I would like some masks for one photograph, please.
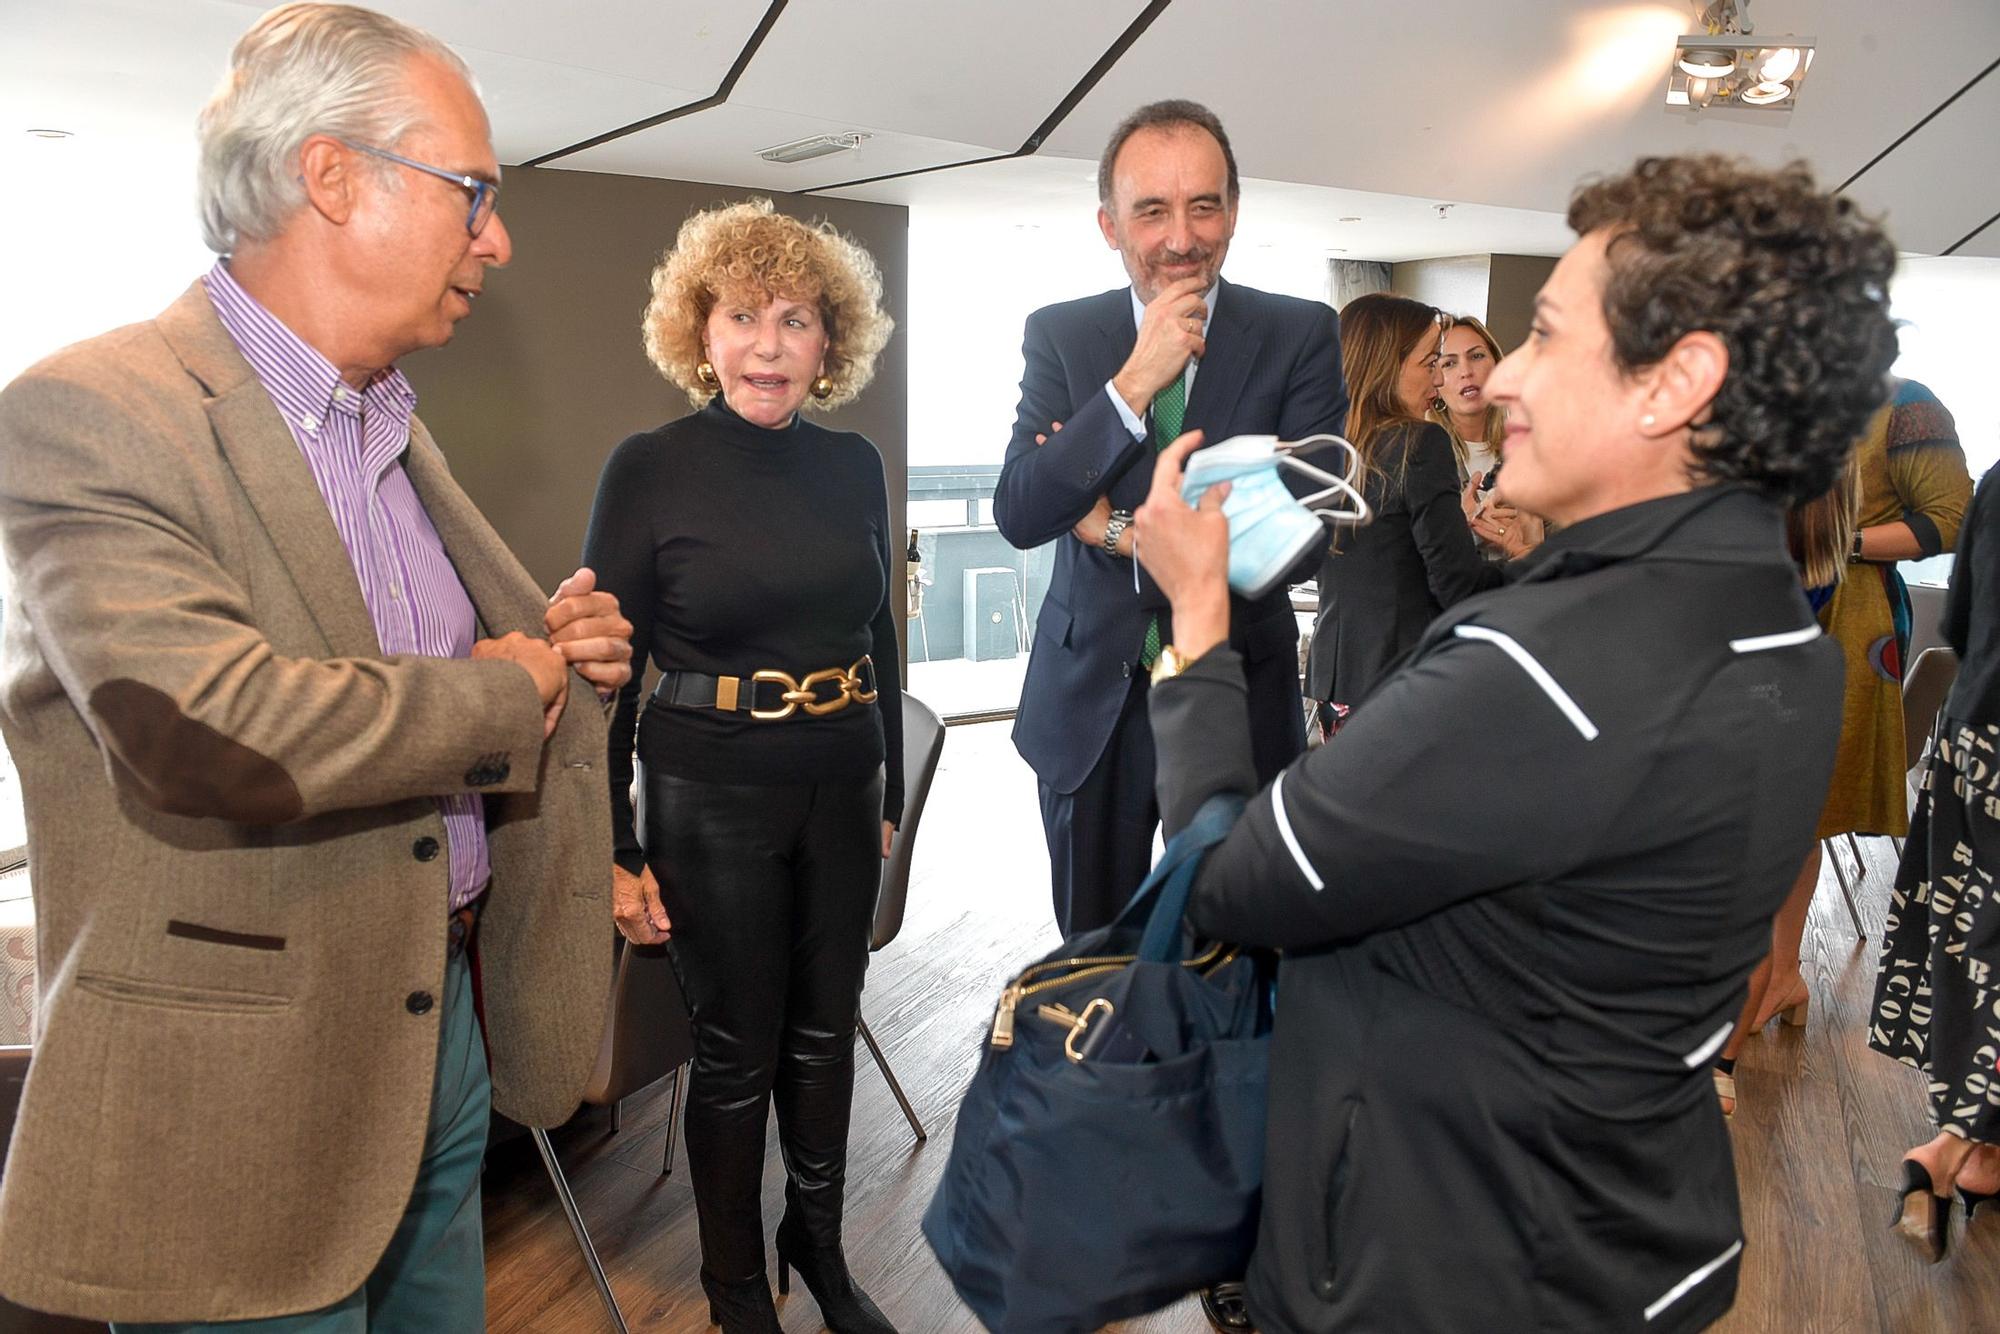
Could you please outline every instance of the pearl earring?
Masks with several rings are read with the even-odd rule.
[[[1646,414],[1641,417],[1640,422],[1642,428],[1650,429],[1656,425],[1656,417],[1652,414]]]

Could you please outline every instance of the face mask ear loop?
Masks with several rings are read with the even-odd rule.
[[[1336,435],[1322,434],[1280,448],[1279,463],[1325,484],[1324,489],[1299,498],[1299,503],[1311,508],[1315,502],[1337,494],[1343,494],[1352,502],[1352,509],[1312,509],[1316,516],[1329,523],[1347,522],[1365,524],[1372,521],[1372,512],[1367,502],[1350,480],[1359,467],[1359,453],[1350,442]],[[1348,453],[1349,473],[1347,477],[1336,476],[1294,457],[1290,452],[1321,440],[1336,445]]]

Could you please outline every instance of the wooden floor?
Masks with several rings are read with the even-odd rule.
[[[1902,1150],[1929,1136],[1918,1075],[1866,1050],[1864,1023],[1894,857],[1885,840],[1861,840],[1868,876],[1859,891],[1869,942],[1858,944],[1828,865],[1807,934],[1812,1020],[1805,1032],[1776,1026],[1746,1046],[1738,1068],[1741,1107],[1733,1123],[1748,1240],[1737,1307],[1717,1328],[1736,1334],[2000,1330],[2000,1217],[1984,1213],[1969,1235],[1962,1228],[1944,1265],[1923,1266],[1887,1229]],[[952,728],[917,845],[908,919],[900,939],[873,960],[863,1011],[932,1134],[918,1147],[874,1065],[862,1053],[857,1078],[847,1226],[849,1260],[857,1278],[904,1332],[976,1330],[923,1242],[917,1226],[948,1152],[952,1110],[970,1072],[1002,977],[1055,942],[1033,778],[1013,753],[1004,723]],[[709,1328],[697,1281],[698,1247],[684,1155],[671,1177],[659,1177],[668,1101],[664,1085],[627,1103],[620,1133],[598,1112],[555,1136],[559,1152],[628,1322],[635,1329],[698,1333]],[[497,1332],[593,1333],[609,1326],[547,1179],[526,1140],[495,1149],[486,1188],[490,1328]],[[1208,1328],[1191,1299],[1123,1329],[1190,1333]],[[821,1329],[813,1300],[797,1288],[780,1309],[786,1331]],[[782,1173],[773,1149],[764,1183],[768,1227],[781,1212]]]

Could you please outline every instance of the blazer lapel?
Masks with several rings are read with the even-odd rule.
[[[1225,281],[1218,280],[1217,309],[1212,316],[1206,350],[1195,376],[1184,420],[1184,429],[1203,429],[1205,445],[1218,442],[1242,396],[1262,338],[1244,308],[1245,298]]]
[[[158,319],[157,326],[186,368],[210,393],[205,405],[221,451],[245,492],[333,655],[379,656],[380,643],[348,555],[305,459],[271,398],[219,321],[199,280]]]
[[[403,460],[405,471],[457,571],[483,627],[490,636],[516,631],[538,637],[544,634],[543,612],[545,605],[533,579],[451,475],[440,451],[422,423],[413,418],[411,445]]]

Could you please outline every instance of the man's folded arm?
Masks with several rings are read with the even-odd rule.
[[[201,539],[203,517],[192,491],[159,464],[186,451],[111,411],[94,391],[56,377],[18,381],[0,402],[0,506],[14,582],[14,614],[28,617],[37,647],[97,740],[112,780],[141,804],[173,814],[278,824],[330,811],[474,790],[531,791],[537,781],[543,732],[541,703],[531,675],[514,663],[414,656],[319,658],[281,656],[254,622],[246,590]],[[79,430],[77,421],[119,421],[112,430]],[[135,459],[154,460],[142,481]]]
[[[1130,431],[1103,389],[1092,392],[1080,406],[1068,403],[1063,366],[1050,336],[1031,318],[1023,347],[1025,370],[1016,421],[994,496],[994,520],[1002,535],[1018,549],[1033,549],[1068,533],[1108,491],[1114,480],[1144,451],[1141,443]],[[1060,431],[1050,430],[1056,421],[1063,423]],[[1036,435],[1048,437],[1037,446]]]

